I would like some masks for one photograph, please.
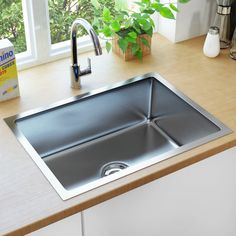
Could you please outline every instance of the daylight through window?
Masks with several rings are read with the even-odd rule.
[[[0,10],[1,8],[0,15],[0,39],[8,38],[13,44],[15,48],[15,53],[18,53],[23,52],[27,50],[26,43],[25,32],[23,16],[22,8],[22,4],[21,0],[0,0]]]

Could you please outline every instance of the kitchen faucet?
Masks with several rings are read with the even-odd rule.
[[[86,75],[91,73],[91,60],[92,59],[88,58],[88,67],[85,69],[80,69],[80,65],[78,64],[77,47],[77,27],[81,25],[87,31],[91,38],[94,46],[94,51],[97,56],[102,54],[102,51],[100,43],[98,38],[93,28],[90,24],[89,22],[84,19],[80,18],[78,18],[73,22],[71,30],[71,44],[72,52],[71,56],[72,60],[71,71],[71,87],[74,88],[79,89],[81,86],[80,80],[80,76]]]

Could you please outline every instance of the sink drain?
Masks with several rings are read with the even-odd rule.
[[[108,176],[115,173],[120,171],[128,167],[128,165],[124,163],[120,162],[111,162],[109,163],[108,163],[102,167],[102,172],[101,176],[103,177]]]

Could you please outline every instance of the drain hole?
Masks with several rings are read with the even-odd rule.
[[[109,163],[108,163],[102,167],[102,171],[101,176],[103,177],[108,176],[115,173],[120,171],[128,167],[128,165],[124,163],[120,162],[111,162]]]

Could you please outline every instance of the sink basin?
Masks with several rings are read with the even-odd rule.
[[[180,92],[157,74],[149,73],[126,81],[57,103],[45,108],[37,109],[4,119],[18,139],[59,194],[63,200],[67,199],[122,177],[200,145],[232,132],[227,127]]]

